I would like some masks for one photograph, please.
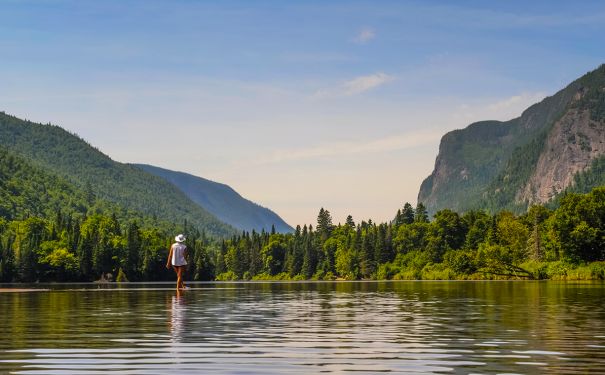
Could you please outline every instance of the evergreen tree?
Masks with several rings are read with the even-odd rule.
[[[250,259],[248,269],[248,271],[251,277],[252,277],[263,271],[263,260],[261,256],[261,244],[259,235],[253,230],[251,240],[249,253],[250,255]]]
[[[499,237],[498,228],[498,224],[497,215],[493,215],[491,219],[491,221],[489,229],[487,235],[487,241],[490,245],[494,245],[499,244],[500,240]]]
[[[346,219],[346,225],[354,229],[356,226],[352,216],[350,215],[348,215]]]
[[[301,274],[305,279],[309,279],[314,274],[316,270],[317,256],[317,252],[314,245],[314,234],[311,226],[309,226],[309,230],[307,230],[306,225],[303,229],[303,235],[302,233],[303,241],[303,250],[302,248],[303,257],[301,269]]]
[[[215,270],[217,275],[220,274],[227,272],[227,268],[226,266],[225,259],[227,252],[227,245],[225,240],[223,239],[220,246],[219,250],[217,254],[216,266]]]
[[[360,270],[363,277],[369,277],[375,272],[377,264],[376,265],[374,243],[375,245],[374,232],[373,227],[368,225],[364,231],[358,229],[356,236],[356,243],[360,243],[360,250],[359,254],[360,260]]]
[[[410,203],[406,202],[404,205],[403,209],[401,212],[401,220],[403,224],[411,224],[415,221],[416,213],[414,209]],[[426,209],[424,211],[426,214]],[[428,214],[427,216],[427,221],[428,219]]]
[[[403,224],[404,224],[404,220],[401,209],[398,209],[394,219],[393,222],[395,226],[399,226]]]
[[[126,257],[121,268],[128,278],[132,281],[137,280],[140,268],[141,238],[140,230],[136,222],[131,222],[128,226],[126,233]]]
[[[322,243],[329,237],[334,227],[332,222],[332,218],[329,211],[322,207],[319,212],[317,220],[317,226],[316,230],[321,239]]]
[[[426,208],[423,203],[419,202],[417,205],[414,215],[414,221],[418,223],[425,223],[429,222],[428,213]]]
[[[303,243],[304,241],[303,232],[306,237],[307,228],[301,229],[300,225],[298,225],[295,231],[293,240],[290,247],[288,248],[287,257],[287,272],[289,273],[290,277],[294,277],[300,273],[302,268],[303,260]]]

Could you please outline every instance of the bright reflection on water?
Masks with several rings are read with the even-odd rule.
[[[537,373],[558,374],[605,373],[605,285],[601,283],[515,282],[381,282],[327,283],[227,283],[189,284],[194,287],[178,296],[169,284],[129,284],[123,287],[90,285],[34,286],[47,291],[0,293],[0,373],[31,374],[195,374],[201,373],[270,374],[298,373],[302,374],[356,372],[491,374],[500,373],[533,374]]]

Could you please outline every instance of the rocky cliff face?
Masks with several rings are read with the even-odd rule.
[[[530,204],[547,202],[573,184],[575,174],[588,168],[594,159],[605,154],[605,64],[585,75],[554,95],[528,108],[520,117],[506,122],[488,121],[471,124],[467,128],[451,132],[443,136],[433,172],[421,185],[418,200],[425,203],[431,213],[444,208],[462,211],[473,209],[487,209],[493,211],[507,208],[520,213]]]
[[[530,204],[546,203],[567,188],[572,185],[575,174],[588,168],[594,159],[605,153],[605,123],[591,120],[589,111],[571,110],[556,122],[548,136],[545,146],[540,155],[535,168],[528,181],[518,193],[515,198],[517,202],[526,202]]]

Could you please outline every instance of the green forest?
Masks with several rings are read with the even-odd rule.
[[[123,220],[134,217],[163,226],[162,220],[173,222],[185,220],[215,236],[229,236],[238,232],[235,228],[223,222],[192,201],[174,185],[161,178],[150,174],[132,165],[116,162],[77,136],[55,125],[34,123],[0,112],[0,168],[8,172],[2,176],[15,182],[7,185],[0,179],[0,198],[3,190],[9,192],[4,196],[12,204],[0,200],[0,206],[12,206],[9,210],[13,216],[33,211],[47,210],[50,206],[64,202],[77,211],[88,212],[87,207],[113,213]],[[54,199],[64,194],[70,199]],[[14,188],[28,194],[15,194]]]
[[[605,279],[605,187],[599,187],[586,194],[570,193],[564,195],[556,209],[535,205],[520,217],[505,210],[493,215],[482,211],[472,211],[461,214],[446,209],[438,212],[430,219],[423,204],[414,207],[407,203],[395,213],[392,222],[376,223],[370,220],[356,223],[350,215],[344,223],[335,225],[329,211],[320,208],[316,224],[296,228],[295,233],[285,234],[270,232],[244,232],[227,239],[207,236],[186,222],[164,227],[141,225],[133,218],[121,219],[109,211],[84,214],[76,212],[32,213],[19,218],[0,218],[0,282],[93,281],[110,274],[119,281],[174,280],[173,272],[165,268],[168,250],[176,231],[186,233],[189,252],[188,280],[336,280],[384,279],[407,280],[420,279],[437,280],[460,279]]]

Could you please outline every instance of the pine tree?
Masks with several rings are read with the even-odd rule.
[[[373,233],[373,226],[367,226],[365,232],[360,229],[359,228],[356,235],[357,237],[356,242],[360,243],[360,270],[363,277],[370,277],[374,273],[376,269],[375,250],[374,248],[375,240]]]
[[[227,251],[227,245],[225,240],[223,239],[220,246],[219,250],[217,254],[216,264],[215,271],[217,275],[221,274],[226,272],[227,270],[225,262],[225,258]]]
[[[261,255],[261,244],[259,235],[253,230],[250,244],[250,248],[249,252],[250,256],[250,260],[248,270],[252,277],[256,275],[262,271],[263,263]]]
[[[322,244],[329,237],[334,227],[332,222],[332,218],[329,211],[321,207],[317,220],[317,226],[316,231],[320,237]]]
[[[314,273],[315,273],[317,260],[317,253],[315,248],[313,239],[314,235],[311,225],[307,233],[306,226],[303,229],[303,247],[302,251],[303,255],[303,259],[301,269],[301,273],[304,278],[307,279],[311,278]]]
[[[499,239],[498,226],[497,217],[498,216],[494,215],[491,220],[491,224],[489,230],[488,229],[487,241],[489,244],[494,245],[499,244]]]
[[[140,268],[141,243],[142,243],[140,231],[136,222],[131,222],[128,226],[126,234],[126,257],[121,270],[132,280],[137,280]]]
[[[382,224],[377,227],[374,227],[374,234],[375,242],[374,249],[375,255],[374,259],[375,259],[377,265],[385,263],[391,261],[392,257],[391,250],[387,244],[387,228],[386,224]]]
[[[411,204],[407,202],[406,202],[402,211],[401,210],[402,222],[405,224],[411,224],[415,221],[415,217],[416,215],[414,210]],[[427,219],[428,221],[428,217],[427,215]]]
[[[346,225],[347,225],[352,228],[355,229],[356,226],[352,216],[350,215],[348,215],[346,219]]]
[[[423,203],[419,202],[417,205],[414,215],[414,221],[420,223],[425,223],[429,222],[428,213],[426,208]]]
[[[404,224],[403,216],[401,210],[402,209],[398,209],[394,219],[393,221],[394,225],[399,226],[403,224]]]

